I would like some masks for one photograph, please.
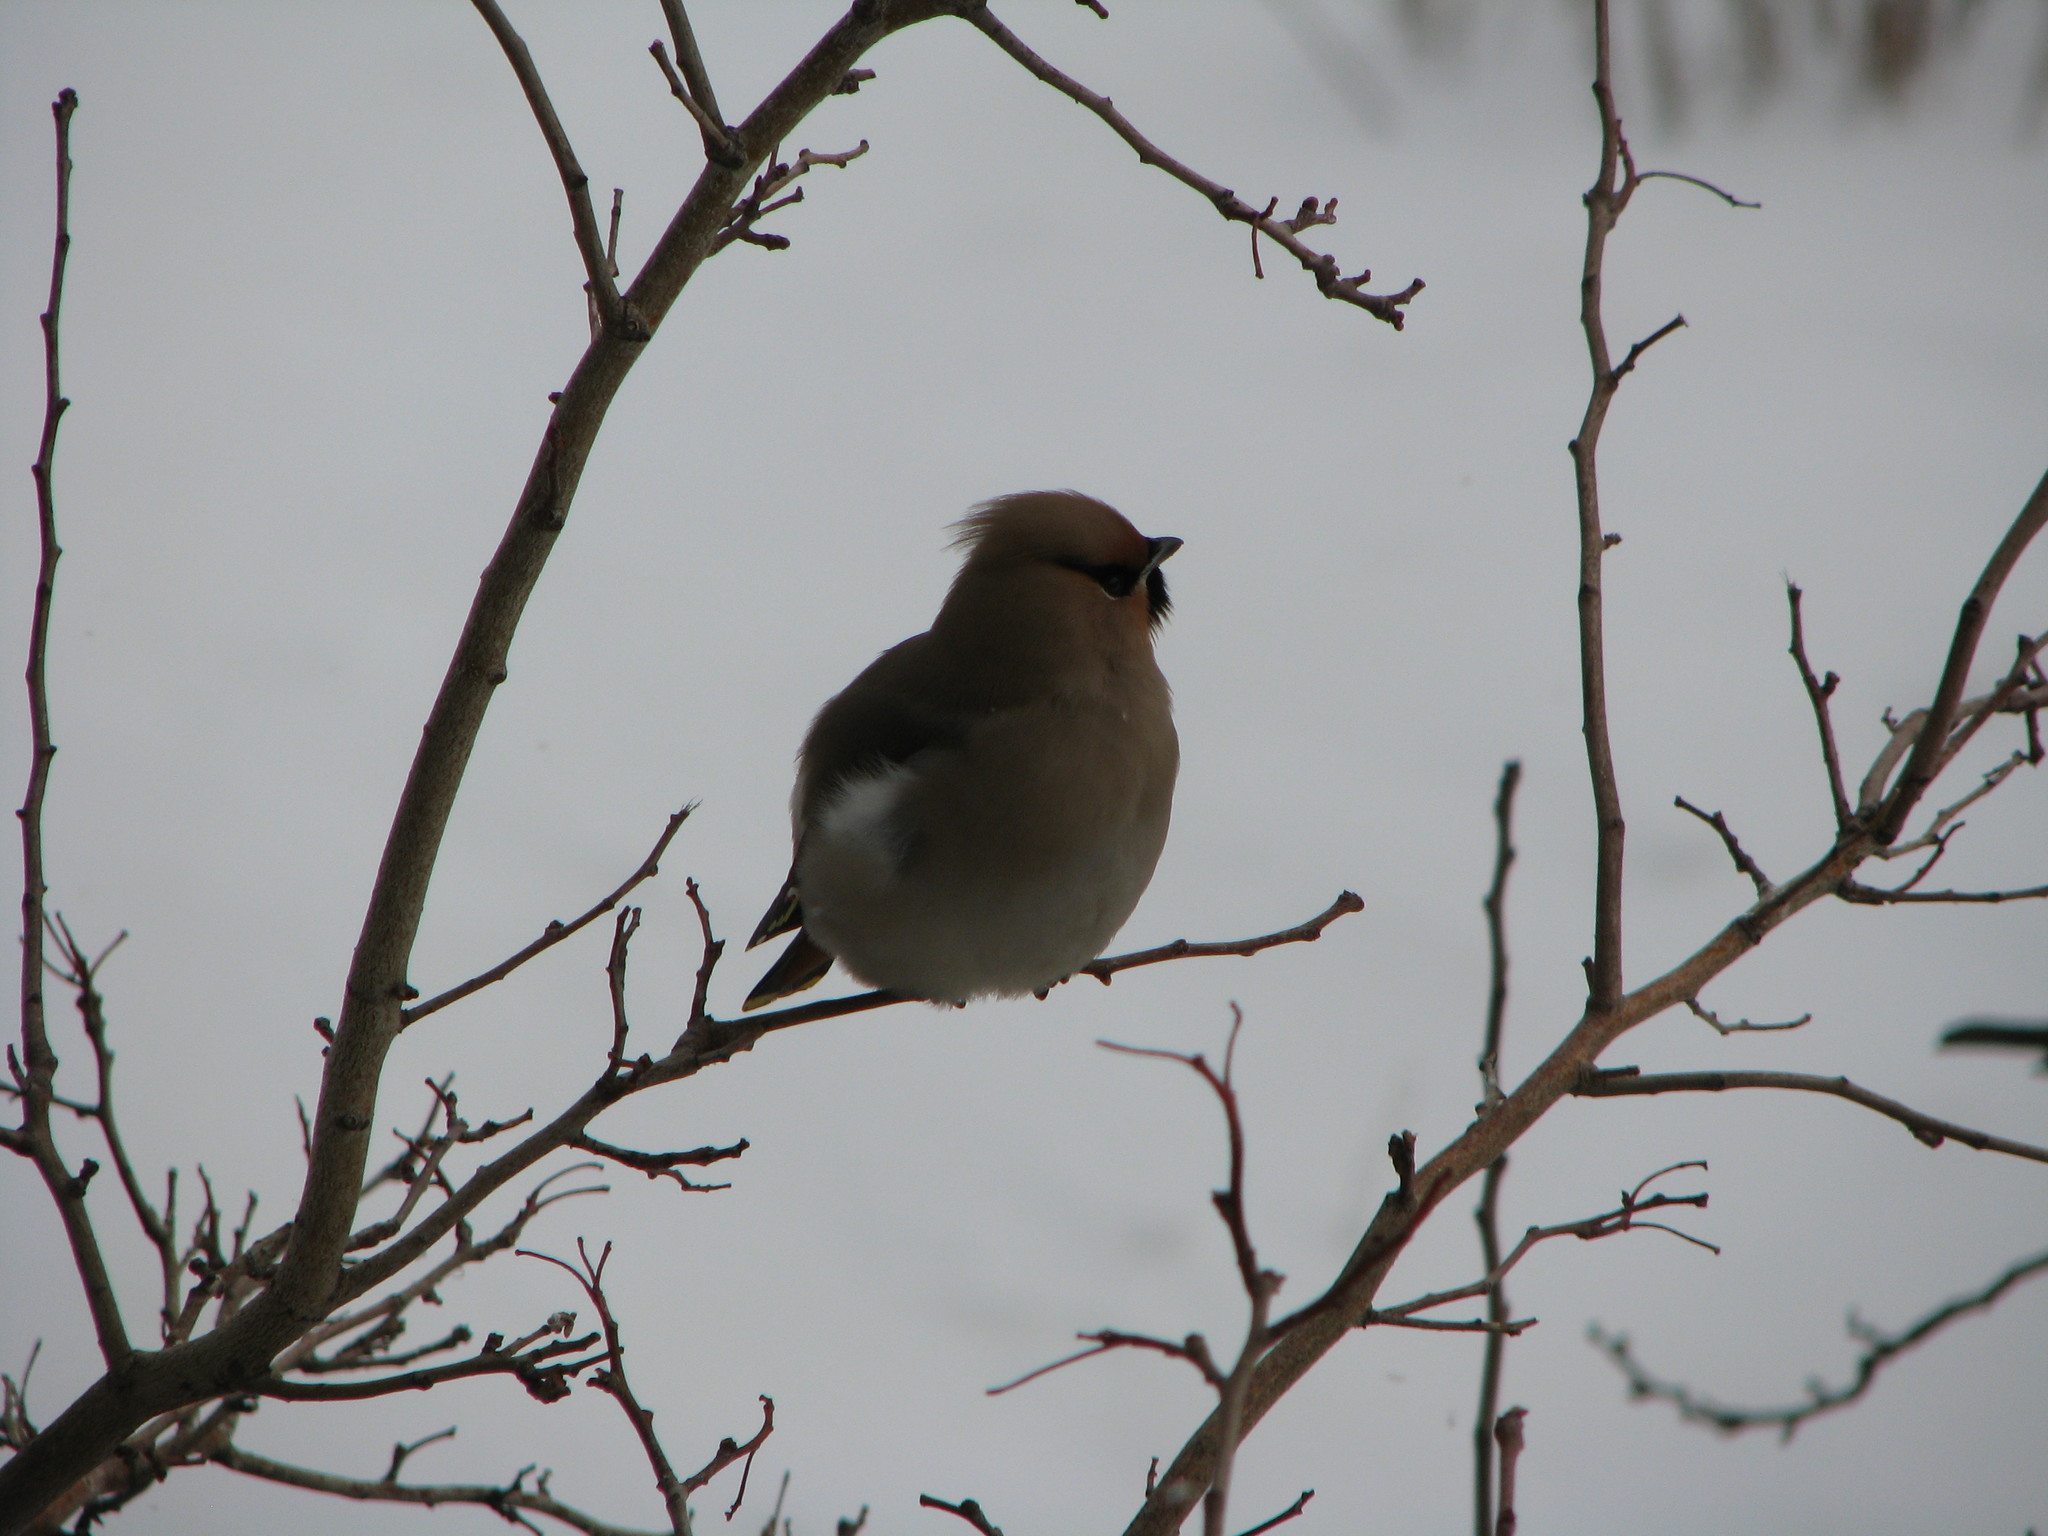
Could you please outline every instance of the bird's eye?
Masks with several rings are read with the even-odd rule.
[[[1139,568],[1125,564],[1090,564],[1075,560],[1060,563],[1095,582],[1110,598],[1119,600],[1129,596],[1137,588],[1139,580]]]

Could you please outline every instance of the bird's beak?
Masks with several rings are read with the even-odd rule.
[[[1148,559],[1138,576],[1136,585],[1141,586],[1153,572],[1182,547],[1184,541],[1178,537],[1164,536],[1148,540]]]

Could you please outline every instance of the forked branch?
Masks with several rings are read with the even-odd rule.
[[[1883,1367],[1960,1318],[1988,1309],[2006,1292],[2029,1278],[2048,1272],[2048,1251],[2019,1261],[1984,1288],[1945,1303],[1899,1334],[1884,1334],[1851,1314],[1848,1325],[1851,1335],[1866,1346],[1849,1381],[1838,1388],[1811,1383],[1807,1402],[1775,1408],[1746,1408],[1727,1405],[1652,1375],[1635,1359],[1627,1336],[1606,1333],[1595,1324],[1588,1335],[1626,1375],[1632,1398],[1669,1402],[1686,1421],[1709,1425],[1730,1434],[1758,1428],[1775,1428],[1787,1442],[1805,1421],[1856,1402],[1870,1390]]]

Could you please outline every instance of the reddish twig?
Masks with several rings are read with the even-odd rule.
[[[653,1427],[654,1413],[640,1405],[626,1376],[622,1341],[617,1324],[602,1287],[603,1272],[613,1249],[608,1241],[594,1263],[582,1238],[577,1239],[578,1265],[572,1265],[561,1259],[529,1250],[517,1250],[520,1256],[538,1258],[561,1269],[575,1278],[598,1314],[605,1344],[604,1369],[592,1373],[590,1382],[609,1393],[618,1402],[641,1445],[666,1508],[674,1536],[689,1536],[687,1489],[679,1479]]]

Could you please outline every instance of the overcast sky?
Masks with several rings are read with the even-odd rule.
[[[684,1016],[697,950],[681,877],[698,876],[725,935],[747,933],[783,877],[789,761],[812,711],[880,649],[927,624],[951,571],[945,525],[990,494],[1073,485],[1186,542],[1160,659],[1175,687],[1185,756],[1172,839],[1121,947],[1267,931],[1356,888],[1368,906],[1313,947],[1168,967],[962,1012],[906,1008],[814,1026],[615,1112],[598,1133],[641,1146],[752,1141],[715,1196],[626,1180],[535,1225],[535,1247],[606,1237],[633,1368],[679,1463],[778,1408],[744,1524],[788,1467],[797,1536],[870,1503],[878,1536],[948,1528],[916,1495],[977,1496],[1011,1536],[1118,1529],[1205,1408],[1193,1374],[1151,1357],[1094,1361],[994,1401],[982,1394],[1104,1326],[1235,1339],[1242,1302],[1207,1194],[1224,1170],[1216,1112],[1185,1073],[1097,1051],[1096,1038],[1213,1050],[1239,1001],[1254,1234],[1297,1298],[1329,1278],[1388,1184],[1385,1138],[1412,1127],[1426,1155],[1463,1127],[1477,1094],[1491,794],[1503,758],[1525,762],[1506,1076],[1519,1079],[1577,1017],[1590,938],[1591,819],[1577,725],[1570,438],[1585,396],[1576,279],[1597,145],[1583,41],[1560,8],[1497,8],[1455,65],[1417,65],[1394,29],[1329,10],[1375,78],[1255,6],[1012,4],[1004,19],[1181,156],[1251,199],[1338,196],[1342,222],[1313,238],[1388,288],[1426,278],[1405,333],[1326,301],[1275,251],[1254,281],[1245,236],[959,24],[925,25],[876,51],[877,81],[818,110],[800,144],[871,152],[773,221],[792,249],[733,248],[703,269],[619,397],[513,653],[445,847],[412,978],[429,992],[480,969],[619,881],[681,802],[702,801],[646,899],[632,982],[640,1040],[657,1049]],[[48,816],[52,899],[90,943],[132,931],[106,975],[134,1156],[291,1209],[301,1164],[292,1095],[309,1097],[387,819],[461,618],[587,330],[561,189],[502,56],[467,5],[30,5],[0,7],[0,421],[11,676],[27,626],[54,92],[80,90],[59,487],[65,556],[50,661],[59,756]],[[1783,580],[1797,578],[1854,773],[1881,745],[1880,711],[1925,702],[1961,596],[2048,461],[2048,163],[2018,124],[2038,16],[2008,6],[1903,117],[1861,111],[1820,77],[1756,114],[1709,103],[1677,142],[1642,127],[1639,155],[1762,201],[1747,212],[1670,181],[1646,186],[1609,250],[1609,323],[1620,341],[1687,317],[1627,384],[1604,444],[1612,714],[1630,826],[1629,979],[1649,979],[1742,908],[1749,888],[1673,795],[1724,810],[1772,875],[1803,868],[1830,839],[1824,782],[1785,638]],[[1853,1366],[1846,1313],[1896,1327],[2048,1243],[2044,1169],[1912,1137],[1846,1104],[1765,1094],[1563,1104],[1515,1150],[1505,1227],[1589,1216],[1655,1167],[1703,1157],[1713,1255],[1657,1233],[1540,1249],[1516,1274],[1506,1398],[1529,1406],[1524,1530],[2004,1533],[2048,1520],[2048,1284],[2036,1282],[1887,1371],[1866,1403],[1798,1435],[1721,1440],[1629,1401],[1584,1328],[1625,1329],[1652,1367],[1733,1402],[1789,1402]],[[1721,1039],[1686,1015],[1644,1025],[1607,1062],[1839,1072],[1933,1112],[2036,1143],[2048,1138],[2048,1082],[2016,1060],[1933,1052],[1953,1017],[2048,1012],[2048,908],[1810,910],[1707,993],[1724,1014],[1815,1018],[1799,1033]],[[1347,1341],[1255,1434],[1240,1465],[1239,1526],[1317,1489],[1301,1534],[1466,1530],[1475,1338],[1377,1333]],[[547,1409],[487,1382],[369,1406],[261,1411],[242,1442],[325,1470],[379,1476],[392,1441],[462,1424],[407,1475],[479,1481],[550,1463],[559,1496],[649,1528],[661,1507],[615,1406],[593,1391]],[[594,184],[626,188],[621,263],[633,271],[702,163],[697,138],[646,56],[656,5],[514,5]],[[425,1076],[453,1070],[474,1119],[557,1105],[599,1066],[609,1030],[597,932],[405,1037],[387,1070],[386,1117],[415,1119]],[[19,1165],[0,1184],[1,1369],[44,1340],[31,1406],[46,1421],[94,1374],[90,1335],[42,1190]],[[149,1532],[497,1530],[489,1511],[363,1509],[206,1470],[181,1472],[121,1518]],[[831,8],[702,5],[703,51],[735,119],[803,53]],[[1971,814],[1941,873],[1963,888],[2048,879],[2048,776],[2023,774]],[[544,1266],[503,1259],[446,1290],[445,1319],[518,1335],[578,1298]],[[1462,1192],[1397,1267],[1387,1301],[1479,1273]],[[1982,673],[2048,621],[2048,551],[2035,550],[1993,619]],[[155,1298],[107,1179],[92,1191],[140,1329]],[[761,958],[731,955],[713,1003],[736,1010]],[[27,773],[19,703],[5,711],[6,783]],[[1950,798],[2013,743],[2005,727],[1970,758]]]

